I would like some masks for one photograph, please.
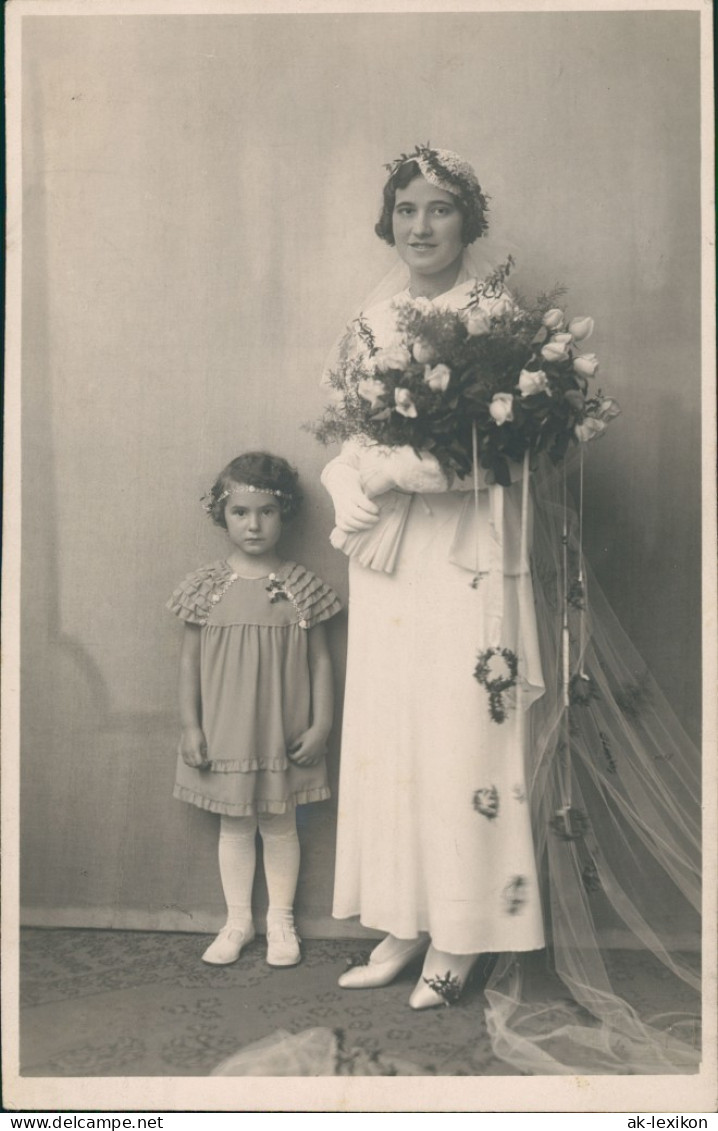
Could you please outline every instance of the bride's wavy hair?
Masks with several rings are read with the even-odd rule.
[[[383,188],[383,207],[378,221],[375,226],[375,233],[390,246],[394,246],[393,219],[397,190],[406,188],[416,178],[424,175],[416,160],[407,160],[391,173]],[[462,243],[467,246],[483,235],[489,227],[486,217],[487,199],[482,192],[476,193],[467,185],[462,187],[457,177],[457,192],[446,189],[455,200],[462,217]]]

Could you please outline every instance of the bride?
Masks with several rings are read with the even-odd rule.
[[[417,1009],[443,1004],[442,987],[446,981],[456,996],[478,954],[543,948],[544,937],[523,765],[522,722],[514,710],[501,727],[490,720],[485,693],[471,677],[477,653],[487,645],[491,618],[491,584],[482,582],[472,589],[473,559],[462,554],[460,541],[490,543],[489,506],[482,500],[478,532],[462,533],[470,483],[450,490],[433,456],[416,457],[406,447],[395,454],[357,443],[347,444],[321,477],[334,499],[338,529],[351,536],[388,521],[386,491],[402,490],[407,511],[392,569],[364,565],[361,550],[350,563],[351,619],[341,769],[334,916],[359,916],[362,924],[388,932],[366,966],[349,971],[339,983],[347,988],[388,983],[418,953],[427,950],[422,975],[409,1001]],[[367,310],[361,327],[380,351],[395,347],[395,302],[414,298],[455,312],[466,306],[474,283],[463,250],[486,229],[486,202],[472,168],[452,153],[428,151],[400,165],[388,182],[377,232],[395,247],[410,273],[406,291]],[[534,619],[519,618],[519,590],[532,584],[505,549],[502,642],[516,652],[527,686],[521,709],[543,688]],[[505,510],[514,524],[520,510],[513,497]]]
[[[432,456],[353,440],[325,468],[321,478],[336,508],[332,543],[350,556],[349,648],[341,759],[334,914],[386,932],[366,964],[346,971],[339,984],[354,989],[384,986],[421,954],[424,966],[408,1002],[418,1010],[457,1000],[479,955],[498,958],[481,962],[489,1029],[496,1052],[526,1072],[687,1072],[696,1066],[694,1022],[681,1016],[648,1024],[613,990],[594,917],[597,902],[601,916],[629,945],[649,949],[687,986],[699,985],[691,963],[676,951],[675,924],[694,928],[701,899],[698,878],[698,758],[589,575],[590,613],[582,617],[574,669],[581,682],[569,708],[562,699],[560,625],[566,561],[581,562],[575,517],[565,503],[563,471],[512,469],[512,486],[446,480]],[[369,304],[341,342],[341,358],[370,354],[379,369],[401,345],[396,327],[397,303],[409,301],[453,311],[464,310],[481,275],[468,249],[487,229],[487,202],[473,168],[454,152],[421,146],[392,165],[376,233],[397,250],[405,276],[382,300]],[[500,647],[512,652],[518,662],[504,722],[491,718],[486,689],[470,676],[479,652]],[[545,948],[549,966],[564,985],[552,1001],[535,1000],[521,955]],[[508,291],[484,291],[479,304],[490,317],[514,303]]]

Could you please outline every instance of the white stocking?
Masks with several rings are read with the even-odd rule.
[[[219,870],[227,908],[227,926],[239,929],[245,929],[252,925],[252,892],[256,863],[256,840],[257,820],[255,816],[237,817],[221,815],[219,842]]]
[[[371,951],[371,958],[374,963],[392,962],[400,958],[407,951],[416,946],[417,939],[401,939],[389,934]]]
[[[478,956],[477,954],[455,954],[438,950],[431,944],[427,953],[422,973],[422,977],[442,977],[449,973],[453,977],[457,977],[462,986]]]
[[[300,848],[296,825],[295,811],[293,809],[281,814],[259,814],[259,829],[263,840],[264,864],[269,901],[268,917],[288,918],[292,914],[300,864]]]

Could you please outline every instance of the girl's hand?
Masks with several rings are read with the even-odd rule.
[[[310,766],[316,764],[321,758],[325,752],[327,737],[326,733],[310,727],[294,741],[287,751],[287,756],[291,762],[301,766]]]
[[[183,728],[181,734],[178,751],[184,762],[189,766],[201,769],[206,768],[209,764],[207,757],[207,744],[205,736],[201,728],[195,726]]]

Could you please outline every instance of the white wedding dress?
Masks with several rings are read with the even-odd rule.
[[[362,924],[407,939],[427,930],[437,948],[456,954],[540,949],[545,942],[524,767],[525,712],[543,689],[528,561],[520,561],[521,481],[508,489],[481,487],[478,510],[465,482],[452,491],[404,494],[387,569],[368,566],[360,548],[350,562],[349,646],[341,755],[334,912],[336,918],[358,916]],[[473,677],[478,655],[491,644],[509,648],[518,655],[520,688],[506,696],[509,705],[504,723],[492,721],[487,690]],[[382,466],[375,449],[350,441],[323,474],[326,482],[338,465],[354,470],[365,488]],[[389,347],[395,334],[395,301],[409,297],[406,293],[365,312],[377,348]],[[467,280],[436,300],[441,307],[457,310],[466,304],[473,280]],[[498,601],[488,562],[498,540],[502,563]],[[492,521],[490,491],[501,493],[501,530]],[[481,581],[473,588],[473,546],[478,545]],[[382,545],[381,528],[368,533],[366,542]],[[394,509],[396,492],[389,492],[387,512]],[[385,456],[389,476],[395,456]]]

